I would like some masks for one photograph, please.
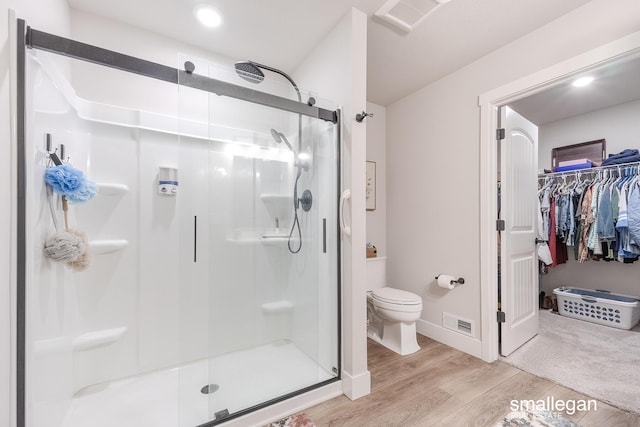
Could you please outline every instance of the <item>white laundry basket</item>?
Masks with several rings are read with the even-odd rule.
[[[612,293],[600,290],[591,290],[572,287],[560,287],[553,290],[557,298],[558,310],[561,315],[621,329],[632,329],[640,320],[640,304],[637,297]]]

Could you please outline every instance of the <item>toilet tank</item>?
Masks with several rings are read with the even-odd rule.
[[[375,257],[373,258],[367,258],[366,263],[366,286],[367,290],[379,289],[387,286],[386,273],[386,257]]]

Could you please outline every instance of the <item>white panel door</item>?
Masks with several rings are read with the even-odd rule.
[[[501,340],[500,351],[502,355],[507,356],[538,333],[538,264],[535,246],[536,230],[536,219],[538,131],[537,127],[508,107],[501,107],[501,123],[505,131],[505,137],[501,144],[501,177],[502,194],[501,213],[506,225],[501,237],[501,309],[505,314],[505,322],[501,324]]]

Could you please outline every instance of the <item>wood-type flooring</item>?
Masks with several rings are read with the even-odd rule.
[[[548,399],[546,397],[577,401],[591,398],[542,378],[533,375],[498,361],[490,364],[467,354],[418,334],[419,351],[411,355],[401,356],[368,339],[368,365],[371,376],[371,395],[352,401],[343,395],[305,410],[316,426],[343,426],[366,427],[387,426],[492,427],[511,411],[511,401]],[[597,400],[597,410],[553,413],[558,416],[574,421],[583,427],[640,427],[640,416],[626,412]]]

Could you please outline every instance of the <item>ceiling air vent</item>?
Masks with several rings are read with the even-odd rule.
[[[451,0],[388,0],[383,5],[374,15],[378,18],[405,32],[410,32],[430,14],[434,12],[438,7]]]

